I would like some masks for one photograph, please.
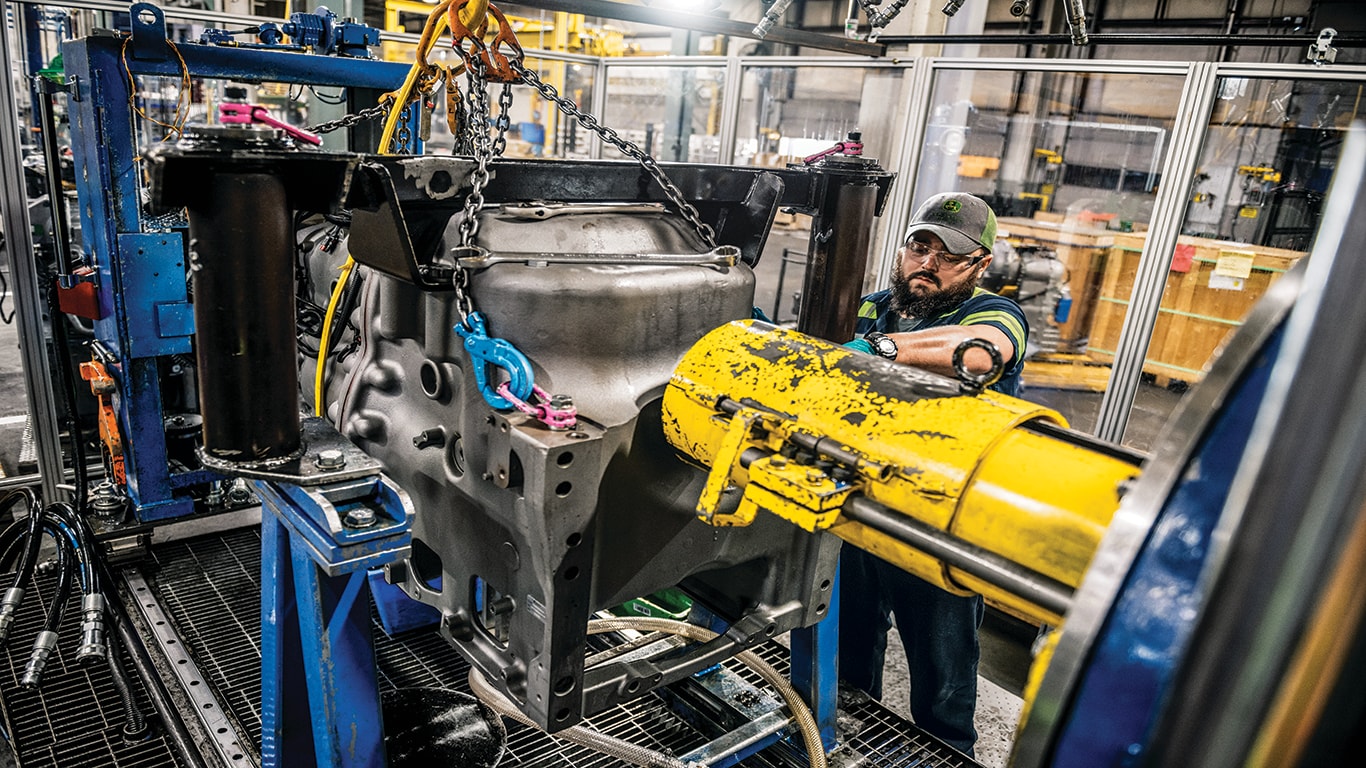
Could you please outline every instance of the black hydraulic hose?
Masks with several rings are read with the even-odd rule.
[[[93,532],[84,515],[79,513],[70,505],[59,502],[48,506],[45,513],[66,526],[74,538],[72,542],[73,546],[79,554],[83,575],[84,592],[89,595],[103,592],[99,571],[95,561],[97,551]]]
[[[57,633],[72,589],[72,583],[76,568],[76,556],[72,542],[53,526],[49,531],[56,543],[56,559],[58,578],[54,594],[49,603],[43,631]]]
[[[132,687],[121,653],[122,644],[118,633],[111,633],[106,648],[106,657],[113,682],[122,702],[125,715],[125,723],[123,729],[124,738],[131,741],[140,740],[149,735],[145,717],[138,704],[136,695]]]
[[[54,356],[66,412],[66,424],[72,449],[76,509],[85,512],[88,502],[88,479],[85,452],[78,417],[75,375],[72,367],[66,323],[60,320],[65,316],[59,305],[57,285],[55,281],[49,285],[47,293],[54,347]]]
[[[14,561],[18,556],[19,551],[18,544],[21,537],[26,535],[29,520],[26,518],[12,521],[0,534],[0,572],[10,571],[14,566]]]
[[[20,557],[15,579],[0,600],[0,645],[6,640],[37,563],[43,515],[36,493],[27,488],[18,488],[0,498],[0,513],[9,512],[20,500],[28,502],[29,514],[27,520],[17,520],[0,533],[0,562],[7,568],[15,549],[19,549]],[[22,546],[18,546],[22,535],[28,536]]]
[[[32,576],[33,570],[36,565],[41,537],[41,507],[35,492],[28,488],[20,488],[9,492],[0,502],[0,513],[7,512],[21,499],[27,502],[30,516],[24,521],[27,537],[26,545],[21,551],[19,564],[17,570],[18,574],[13,586],[21,589]]]

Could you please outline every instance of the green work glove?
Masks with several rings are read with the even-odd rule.
[[[844,344],[844,347],[868,354],[872,355],[876,353],[870,342],[862,338],[857,338]]]

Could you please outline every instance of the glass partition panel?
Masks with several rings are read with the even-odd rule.
[[[602,122],[662,162],[720,163],[721,119],[725,93],[725,66],[645,66],[611,65],[607,67],[607,102]],[[604,148],[604,159],[623,159],[624,155],[609,145]]]
[[[1095,425],[1124,311],[1130,290],[1111,274],[1111,266],[1126,253],[1115,245],[1118,237],[1144,231],[1149,222],[1184,81],[1182,74],[942,69],[935,74],[912,207],[930,196],[952,190],[980,195],[992,205],[1000,220],[998,243],[981,285],[1019,301],[1031,326],[1022,396],[1058,409],[1074,428],[1089,432]]]
[[[1147,422],[1163,422],[1184,392],[1201,379],[1211,357],[1271,284],[1307,255],[1319,227],[1322,207],[1348,124],[1362,114],[1366,81],[1279,79],[1225,76],[1218,79],[1212,114],[1200,152],[1181,231],[1172,258],[1135,405],[1122,442],[1143,449],[1149,441]],[[1103,297],[1118,315],[1127,302],[1145,233],[1116,235],[1107,277],[1115,286]],[[1117,339],[1118,327],[1105,333]]]
[[[749,65],[743,70],[734,164],[780,167],[825,150],[858,130],[864,145],[863,155],[878,160],[887,170],[893,170],[896,140],[904,126],[906,67],[801,66]],[[756,304],[779,323],[793,323],[798,317],[810,234],[810,217],[780,212],[756,271]],[[879,242],[882,217],[875,225],[873,243]]]
[[[585,159],[591,156],[590,136],[575,119],[567,116],[530,86],[518,84],[510,88],[509,116],[504,156],[518,158],[545,157],[563,159]],[[583,111],[590,111],[596,68],[592,65],[526,55],[524,65],[538,75],[541,81],[554,87],[561,96],[567,98]],[[444,96],[437,94],[431,122],[431,132],[424,146],[426,154],[450,154],[456,145],[449,124]],[[491,83],[487,86],[491,118],[496,118],[500,115],[500,99],[504,91],[504,85]],[[459,56],[448,50],[439,50],[429,58],[434,62],[445,60],[450,67],[459,64]],[[458,84],[462,94],[467,96],[468,88],[467,79],[461,75]]]

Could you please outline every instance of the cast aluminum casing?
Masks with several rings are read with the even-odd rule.
[[[530,263],[500,263],[471,274],[473,304],[487,319],[488,333],[512,343],[530,359],[538,387],[574,398],[580,424],[573,431],[555,431],[516,411],[493,409],[477,391],[473,366],[453,328],[460,321],[453,292],[429,292],[371,269],[364,273],[363,299],[352,317],[361,335],[357,350],[330,373],[329,418],[411,496],[415,509],[412,557],[388,575],[412,597],[441,611],[440,632],[534,721],[551,731],[708,666],[760,637],[815,623],[826,615],[840,544],[834,537],[813,536],[773,516],[763,516],[750,527],[717,529],[697,520],[694,510],[706,478],[703,471],[681,461],[662,436],[660,401],[675,364],[693,344],[719,324],[752,316],[754,277],[749,267],[648,265],[555,264],[552,257]],[[708,250],[679,217],[663,213],[583,213],[528,220],[484,211],[478,241],[494,253],[603,254],[704,253]],[[586,625],[593,612],[679,584],[732,626],[723,638],[683,659],[618,663],[585,672]],[[315,246],[313,275],[334,275]],[[458,243],[457,214],[447,226],[445,244]]]

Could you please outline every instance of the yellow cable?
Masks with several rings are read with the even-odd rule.
[[[389,154],[394,133],[402,112],[419,77],[432,69],[425,57],[449,25],[446,13],[453,0],[444,0],[430,13],[417,50],[416,59],[396,96],[386,122],[378,147],[378,154]],[[316,362],[314,389],[314,415],[320,417],[324,416],[323,409],[325,373],[329,339],[334,316],[342,294],[355,265],[353,258],[349,255],[341,268],[338,280],[332,292],[325,312]],[[487,16],[488,0],[474,0],[461,10],[461,20],[468,26],[472,19],[483,19]]]

